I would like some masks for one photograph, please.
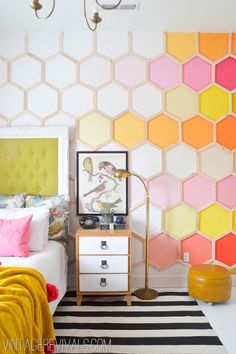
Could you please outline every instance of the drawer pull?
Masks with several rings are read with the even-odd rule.
[[[101,248],[103,250],[107,250],[108,248],[107,242],[105,241],[101,241],[100,249]]]
[[[107,285],[106,278],[101,278],[100,283],[101,288],[102,287],[106,287]]]
[[[107,260],[101,260],[101,268],[104,269],[108,269],[109,266],[108,265]]]

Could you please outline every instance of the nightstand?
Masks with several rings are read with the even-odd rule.
[[[125,295],[126,297],[127,305],[131,305],[131,230],[106,230],[94,229],[92,230],[78,229],[76,233],[76,271],[77,293],[77,305],[81,304],[83,294],[84,295]]]

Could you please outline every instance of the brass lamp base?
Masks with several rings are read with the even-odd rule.
[[[134,292],[135,296],[141,299],[146,300],[150,300],[154,299],[159,295],[157,291],[153,289],[149,288],[140,288],[142,289],[138,289]]]

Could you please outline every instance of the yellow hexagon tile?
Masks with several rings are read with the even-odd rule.
[[[90,147],[96,148],[101,145],[109,141],[111,134],[111,125],[110,120],[106,118],[99,114],[94,112],[77,121],[76,138],[80,140],[86,144],[92,146]]]
[[[236,210],[234,210],[233,215],[233,229],[236,233]]]
[[[177,206],[170,209],[166,211],[165,216],[165,228],[166,232],[172,235],[180,238],[193,232],[196,228],[196,213],[194,209],[184,204],[181,204]]]
[[[133,114],[131,113],[127,113],[114,121],[113,124],[113,139],[127,148],[131,148],[138,144],[142,143],[144,141],[145,137],[145,122],[142,120],[138,118]]]
[[[212,86],[200,94],[199,101],[199,109],[202,114],[208,117],[213,120],[215,120],[219,118],[228,113],[229,109],[229,95],[223,90],[215,86]]]
[[[195,92],[188,88],[184,86],[179,86],[171,90],[166,93],[166,111],[174,115],[181,120],[192,117],[192,116],[196,115],[197,109],[197,96]]]
[[[199,230],[206,235],[211,237],[212,238],[216,238],[226,233],[230,230],[230,211],[222,207],[221,205],[217,204],[213,204],[207,208],[203,210],[199,213]]]
[[[181,61],[183,61],[192,56],[196,53],[197,48],[196,47],[196,34],[194,33],[185,33],[171,32],[166,34],[166,49],[169,54]]]

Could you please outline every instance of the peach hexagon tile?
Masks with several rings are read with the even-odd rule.
[[[222,206],[218,204],[213,204],[208,207],[202,210],[199,214],[199,230],[204,234],[214,239],[230,231],[230,212]]]
[[[145,238],[146,228],[146,206],[145,204],[131,211],[130,216],[130,222],[132,231],[137,235],[141,236],[141,237]],[[150,206],[150,223],[149,232],[150,236],[157,234],[160,232],[162,225],[162,214],[160,209],[151,205]]]
[[[231,150],[235,149],[236,147],[236,138],[235,140],[236,132],[236,117],[231,115],[225,118],[218,123],[217,122],[216,131],[216,139],[218,143],[227,148]]]
[[[132,236],[132,264],[138,264],[142,262],[144,258],[144,246],[143,241],[134,236],[133,238]]]
[[[188,204],[193,207],[197,209],[199,209],[212,202],[214,198],[214,195],[213,182],[209,179],[200,175],[196,175],[192,177],[183,182],[183,200]]]
[[[133,171],[139,175],[143,176],[145,178],[149,178],[154,175],[162,171],[162,156],[161,151],[147,143],[145,143],[145,144],[131,151],[131,160],[130,164],[132,171]],[[141,165],[140,161],[142,161]]]
[[[135,86],[144,82],[146,78],[146,66],[145,62],[137,57],[131,55],[123,58],[115,62],[114,73],[114,79],[129,87],[131,87]]]
[[[7,82],[7,62],[6,62],[1,59],[0,60],[0,85],[1,85]]]
[[[182,85],[181,85],[167,92],[166,93],[166,111],[172,114],[178,118],[178,119],[183,120],[187,118],[190,118],[196,114],[197,110],[197,96],[195,92],[188,88]]]
[[[195,54],[197,50],[196,41],[196,33],[171,32],[167,32],[169,33],[166,33],[166,51],[171,55],[181,61],[184,61]]]
[[[46,59],[58,53],[59,51],[59,40],[60,34],[57,32],[50,32],[36,31],[34,32],[29,32],[29,53],[33,54],[38,57],[42,59]]]
[[[181,240],[181,257],[184,262],[184,255],[185,253],[189,253],[189,262],[191,265],[195,265],[204,263],[208,261],[212,258],[212,242],[205,237],[202,237],[204,236],[197,234],[193,234],[195,235],[190,236],[183,240]]]
[[[212,86],[200,94],[199,99],[199,109],[202,114],[209,118],[213,120],[215,120],[219,118],[228,113],[229,109],[229,96],[226,92],[219,88],[215,86]]]
[[[136,31],[132,33],[132,38],[133,52],[134,52],[146,58],[150,59],[161,54],[163,52],[164,48],[164,41],[163,32],[158,32],[140,31]]]
[[[96,55],[95,55],[91,57],[90,57],[82,62],[81,61],[80,68],[80,78],[81,82],[83,82],[94,88],[97,88],[102,85],[108,82],[111,78],[111,64],[109,61],[102,58]]]
[[[12,120],[11,122],[11,126],[40,126],[42,125],[42,121],[41,120],[36,118],[30,114],[26,113],[25,113]]]
[[[196,116],[192,118],[183,122],[182,125],[182,140],[187,144],[197,149],[199,149],[213,142],[213,126],[210,122],[205,119],[198,116]]]
[[[192,59],[183,65],[183,82],[191,88],[196,91],[199,91],[210,84],[212,80],[212,68],[211,64],[201,58],[197,56]]]
[[[80,60],[92,53],[93,49],[93,33],[89,31],[77,32],[67,31],[63,33],[63,52],[73,58],[73,59]]]
[[[173,59],[167,56],[162,56],[159,58],[154,60],[149,63],[149,80],[155,84],[163,89],[168,89],[168,88],[178,84],[180,81],[180,65]]]
[[[211,146],[205,150],[200,153],[200,169],[204,174],[208,175],[208,176],[218,180],[224,177],[230,173],[232,169],[232,158],[231,154],[224,149],[217,146]]]
[[[130,200],[130,207],[131,209],[144,202],[145,200],[145,192],[144,187],[142,183],[137,177],[133,176],[132,175],[129,179]]]
[[[145,126],[145,122],[137,117],[133,114],[132,113],[128,113],[113,121],[113,138],[114,140],[127,148],[131,148],[143,142],[145,138],[144,128]]]
[[[162,111],[162,93],[151,85],[149,84],[145,84],[141,86],[140,86],[132,91],[132,107],[135,112],[145,118],[148,118]]]
[[[12,118],[17,114],[21,113],[23,111],[24,105],[24,96],[23,91],[16,87],[10,84],[1,87],[0,90],[0,115],[1,115],[7,118]]]
[[[164,209],[178,203],[181,199],[181,194],[180,183],[176,180],[170,176],[164,174],[157,177],[156,177],[149,181],[149,190],[150,198],[151,202],[152,202]]]
[[[103,31],[99,32],[99,30],[96,34],[97,38],[97,51],[102,54],[110,58],[114,59],[120,56],[128,53],[128,32],[124,31]],[[115,43],[115,45],[111,45],[111,43]]]
[[[2,57],[8,59],[12,59],[24,53],[25,49],[25,34],[24,32],[12,31],[7,32],[3,30],[0,34],[0,41],[1,45],[0,50],[0,57]]]
[[[104,144],[109,141],[110,137],[111,127],[111,122],[106,118],[99,114],[95,112],[94,112],[78,120],[77,121],[77,128],[76,137],[86,144],[92,147],[92,148],[96,148],[100,145]]]
[[[77,84],[68,89],[64,90],[62,93],[62,110],[66,112],[75,116],[80,116],[87,113],[93,109],[93,91],[81,85]]]
[[[177,237],[180,238],[184,237],[184,236],[193,233],[196,228],[196,211],[192,208],[184,204],[181,204],[169,209],[165,212],[165,230],[167,233]]]
[[[172,148],[166,152],[166,171],[171,174],[179,178],[184,178],[196,172],[197,166],[197,156],[195,152],[191,149],[183,145],[179,145],[173,148]]]
[[[215,256],[216,260],[217,260],[229,266],[233,266],[236,262],[236,251],[235,253],[236,247],[236,235],[231,233],[230,233],[216,241],[215,250],[216,254]]]
[[[56,91],[50,87],[44,84],[40,84],[40,85],[36,87],[28,92],[28,110],[40,117],[43,118],[52,114],[57,111],[58,103],[58,95]]]
[[[75,129],[75,120],[65,114],[61,113],[57,113],[57,114],[51,117],[44,121],[44,126],[56,126],[54,127],[64,126],[69,128],[69,137],[70,141],[74,139]]]
[[[45,80],[53,85],[58,88],[63,88],[75,82],[76,78],[76,64],[67,58],[61,55],[58,56],[50,60],[46,63],[46,67]],[[57,74],[60,72],[60,75]],[[60,69],[63,68],[63,70]]]
[[[217,182],[216,187],[216,197],[219,202],[229,208],[235,208],[236,206],[236,177],[231,175]]]
[[[147,126],[148,124],[148,140],[154,144],[164,149],[167,148],[172,145],[176,144],[178,141],[178,122],[164,114],[160,114],[160,115],[148,121]]]
[[[119,115],[128,109],[128,94],[127,90],[118,85],[114,83],[110,83],[97,91],[97,106],[98,110],[104,113],[113,118]]]
[[[37,84],[41,79],[41,63],[33,58],[27,55],[27,56],[22,57],[12,63],[11,80],[18,84],[22,87],[25,88],[29,88],[35,84]]]
[[[229,37],[227,33],[199,33],[199,52],[204,56],[210,60],[215,61],[226,55],[228,52],[228,43]]]
[[[178,242],[167,235],[163,233],[155,237],[150,240],[150,251],[149,255],[150,263],[152,266],[156,267],[160,270],[162,270],[171,266],[175,264],[177,260],[178,254]]]
[[[236,87],[236,73],[235,75],[236,67],[236,59],[232,57],[228,57],[216,65],[215,70],[215,81],[221,86],[225,88],[230,91],[234,90]]]

